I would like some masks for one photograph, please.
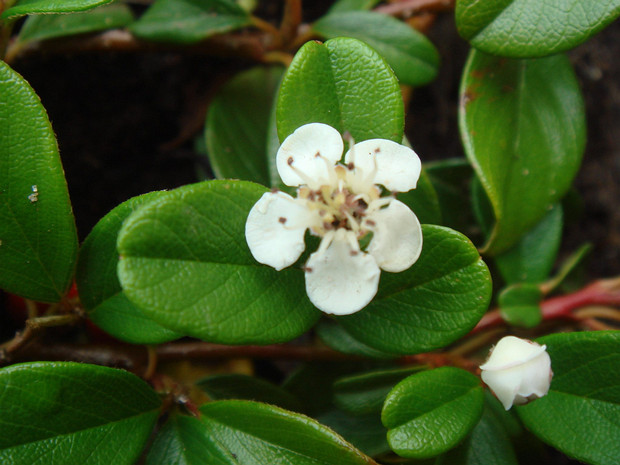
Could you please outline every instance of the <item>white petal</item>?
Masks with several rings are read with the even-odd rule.
[[[311,123],[300,127],[285,139],[278,151],[276,158],[276,164],[278,172],[285,185],[292,186],[298,186],[302,184],[307,184],[312,188],[317,188],[323,184],[330,184],[334,175],[333,170],[333,165],[341,159],[343,151],[343,141],[339,132],[330,126],[322,123]]]
[[[332,242],[326,250],[313,253],[306,264],[306,290],[309,298],[314,305],[325,313],[340,315],[347,315],[359,311],[369,303],[377,292],[380,274],[380,270],[375,261],[370,255],[360,251],[354,235],[349,231],[339,230]]]
[[[353,150],[349,150],[345,156],[345,164],[353,163],[357,172],[361,172],[362,178],[370,177],[373,184],[381,184],[391,191],[406,192],[416,187],[421,171],[421,161],[415,152],[411,149],[395,142],[383,139],[371,139],[355,144]]]
[[[265,193],[252,208],[246,221],[245,232],[246,240],[252,254],[257,261],[279,270],[293,264],[305,249],[304,236],[306,229],[311,226],[313,219],[312,213],[308,210],[302,202],[283,192]]]
[[[493,349],[487,362],[479,367],[483,370],[501,370],[520,365],[533,359],[545,351],[547,346],[542,346],[534,342],[513,336],[505,336],[499,341]]]
[[[368,215],[366,222],[374,222],[372,239],[367,250],[375,259],[378,265],[384,270],[391,272],[399,272],[408,269],[418,258],[421,252],[423,239],[420,224],[415,214],[403,203],[397,200],[392,200],[386,208],[377,210]]]

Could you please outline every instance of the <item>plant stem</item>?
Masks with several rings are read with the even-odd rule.
[[[378,6],[373,10],[376,12],[396,16],[398,15],[409,16],[415,12],[424,11],[446,11],[454,9],[455,0],[401,0],[401,1]]]

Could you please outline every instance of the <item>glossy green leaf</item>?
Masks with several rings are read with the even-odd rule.
[[[527,405],[516,408],[518,413],[527,428],[544,441],[571,457],[595,465],[615,465],[620,455],[620,369],[620,331],[595,331],[578,333],[554,334],[538,339],[539,343],[546,344],[554,374],[549,393],[545,396]]]
[[[574,47],[582,43],[602,29],[620,15],[620,2],[616,0],[605,0],[576,2],[572,0],[549,0],[545,1],[531,0],[458,0],[455,12],[458,32],[475,47],[488,53],[501,56],[518,57],[538,57],[557,53]]]
[[[80,248],[76,276],[76,280],[81,301],[88,313],[88,317],[99,327],[118,339],[135,344],[155,344],[180,338],[184,334],[176,333],[158,324],[147,316],[127,298],[121,287],[117,274],[117,268],[119,259],[116,244],[118,234],[125,219],[134,211],[144,204],[165,195],[165,192],[151,192],[131,199],[116,207],[97,223]]]
[[[54,133],[45,110],[36,94],[26,81],[3,62],[0,62],[0,123],[2,127],[0,134],[0,287],[8,291],[37,301],[58,302],[72,282],[78,243],[75,225],[63,170]]]
[[[32,14],[70,13],[88,10],[106,4],[110,3],[114,0],[18,0],[15,5],[3,12],[0,19],[15,18],[21,16]]]
[[[353,445],[369,456],[375,456],[392,451],[387,442],[387,430],[381,422],[380,412],[376,412],[360,415],[355,415],[339,410],[333,409],[318,416],[317,419],[321,424],[327,426],[342,436]]]
[[[313,307],[305,294],[304,276],[301,269],[293,267],[280,271],[258,264],[252,256],[245,241],[245,223],[249,211],[267,189],[262,186],[245,181],[209,181],[179,188],[147,204],[128,217],[120,232],[117,246],[121,257],[118,270],[120,281],[125,293],[146,315],[167,328],[209,341],[230,344],[266,344],[291,340],[309,329],[318,320],[320,312]]]
[[[417,184],[417,187],[407,192],[397,194],[397,198],[408,206],[417,216],[419,221],[424,224],[439,224],[442,222],[441,211],[437,194],[434,187],[424,169],[423,169]]]
[[[363,10],[367,10],[379,3],[379,0],[337,0],[329,9],[328,13],[336,13],[352,11]]]
[[[344,353],[349,354],[378,359],[388,359],[395,358],[395,355],[375,349],[364,344],[356,339],[341,326],[336,322],[330,319],[321,320],[315,328],[316,333],[324,343],[333,349]]]
[[[328,124],[342,133],[348,131],[356,142],[380,137],[402,143],[404,119],[404,109],[399,86],[395,76],[383,58],[361,41],[351,38],[336,38],[328,41],[324,44],[314,41],[307,42],[297,53],[284,77],[280,90],[276,109],[278,135],[281,141],[301,126],[308,123],[317,122]]]
[[[514,449],[507,433],[503,426],[488,408],[485,408],[478,424],[474,427],[469,436],[462,444],[438,458],[436,465],[518,465]]]
[[[123,27],[133,22],[133,14],[127,5],[119,4],[113,4],[96,8],[82,13],[70,14],[57,14],[35,15],[27,18],[19,33],[17,40],[21,45],[30,42],[94,32],[110,29]]]
[[[236,465],[240,464],[234,456],[220,444],[210,436],[207,426],[197,418],[177,414],[173,414],[159,431],[151,447],[146,460],[146,465]]]
[[[270,405],[247,401],[236,401],[232,400],[209,403],[201,407],[202,421],[206,424],[211,436],[224,445],[236,456],[239,462],[245,465],[285,464],[306,465],[331,465],[335,463],[342,465],[376,464],[373,460],[366,456],[329,429],[308,417],[290,412]]]
[[[250,24],[251,20],[247,12],[232,0],[157,0],[144,14],[141,18],[130,27],[131,32],[140,38],[149,40],[187,44],[198,42],[214,35],[241,28]]]
[[[275,168],[275,155],[274,164],[270,162],[271,155],[268,151],[269,123],[274,97],[283,72],[279,67],[264,68],[259,66],[236,76],[219,91],[209,108],[205,131],[208,154],[212,169],[218,178],[232,178],[252,181],[268,186],[272,185],[272,179],[278,174],[269,171]]]
[[[546,214],[539,223],[538,223],[519,240],[516,245],[506,252],[495,257],[496,264],[504,280],[509,284],[520,282],[537,283],[547,279],[552,269],[556,259],[562,237],[563,221],[562,207],[557,205]]]
[[[278,406],[290,410],[297,411],[301,411],[301,404],[291,393],[273,384],[259,378],[240,374],[219,374],[207,377],[200,380],[196,383],[198,387],[205,391],[212,400],[236,399],[253,400]]]
[[[411,268],[401,273],[382,273],[378,294],[365,309],[352,315],[337,318],[340,324],[357,339],[370,346],[390,353],[410,354],[428,351],[447,345],[467,333],[479,320],[487,309],[491,292],[491,279],[487,268],[473,245],[467,238],[453,230],[437,226],[423,225],[423,246],[421,256]]]
[[[538,285],[525,283],[519,283],[511,286],[503,290],[498,297],[498,302],[502,318],[508,323],[515,326],[530,328],[537,326],[542,320],[542,313],[539,305],[542,298],[542,293]]]
[[[382,413],[383,424],[388,428],[388,441],[392,449],[400,456],[413,458],[426,458],[435,456],[455,446],[467,435],[480,419],[483,406],[483,391],[479,379],[470,373],[454,367],[444,367],[411,375],[394,387],[387,396]]]
[[[466,153],[483,185],[493,207],[496,223],[485,249],[486,253],[493,255],[507,251],[530,229],[536,224],[569,189],[580,164],[585,142],[585,122],[583,102],[578,84],[568,58],[561,55],[535,60],[514,60],[495,57],[473,50],[466,65],[461,85],[460,129]]]
[[[584,261],[592,250],[592,244],[584,244],[569,256],[561,265],[556,275],[541,285],[545,293],[549,293],[560,286],[575,273],[579,270],[580,265],[583,265]]]
[[[378,370],[354,375],[341,378],[336,381],[333,386],[334,394],[334,404],[345,411],[357,414],[363,414],[375,411],[380,411],[387,395],[396,384],[412,374],[425,368],[421,366],[419,367],[412,367]]]
[[[104,463],[119,465],[133,465],[140,455],[157,419],[161,404],[157,395],[144,381],[125,371],[104,367],[79,363],[57,362],[35,362],[11,366],[0,370],[0,429],[3,433],[0,437],[0,462],[15,465],[31,465],[37,463],[52,465],[80,464],[97,465]]]
[[[328,39],[338,37],[351,37],[361,40],[376,50],[390,65],[400,82],[414,86],[418,86],[426,84],[433,80],[437,75],[439,63],[439,54],[431,42],[421,33],[399,20],[390,16],[378,13],[366,11],[348,11],[337,13],[331,13],[318,20],[312,27],[318,34]]]

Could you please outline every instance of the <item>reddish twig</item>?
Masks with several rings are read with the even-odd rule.
[[[416,12],[425,11],[436,12],[453,10],[455,2],[454,0],[402,0],[400,1],[388,4],[380,5],[373,10],[376,12],[396,16],[409,16]]]

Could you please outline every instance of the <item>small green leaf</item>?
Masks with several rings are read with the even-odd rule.
[[[538,285],[526,283],[513,285],[503,290],[498,297],[498,301],[502,318],[508,323],[512,325],[527,328],[531,328],[537,326],[542,320],[542,313],[539,305],[542,298],[542,293]]]
[[[78,244],[75,225],[63,170],[54,133],[45,110],[38,97],[28,83],[4,62],[0,62],[0,123],[3,129],[0,133],[0,288],[33,300],[48,302],[58,302],[72,282]]]
[[[320,321],[315,328],[316,333],[324,343],[333,349],[347,354],[358,355],[365,357],[380,359],[390,359],[395,358],[394,354],[383,352],[368,346],[357,340],[340,325],[332,320],[325,319]]]
[[[541,285],[545,294],[550,293],[564,283],[571,275],[577,271],[591,251],[593,246],[590,244],[584,244],[569,256],[562,264],[556,275],[546,282]]]
[[[397,194],[397,198],[408,206],[414,212],[421,223],[432,224],[440,224],[442,220],[439,202],[435,189],[424,169],[422,169],[418,183],[416,188],[406,192]]]
[[[490,54],[520,58],[539,57],[564,51],[579,45],[598,32],[620,15],[620,1],[613,0],[576,2],[572,0],[553,0],[549,1],[527,0],[458,0],[455,12],[458,32],[475,47]]]
[[[313,30],[328,39],[341,36],[359,39],[369,45],[382,55],[393,70],[400,82],[414,86],[424,85],[432,81],[437,75],[439,63],[439,54],[431,42],[421,33],[399,20],[390,16],[378,13],[366,11],[349,11],[337,13],[331,13],[321,18],[312,26]]]
[[[233,1],[229,0],[157,0],[145,13],[142,17],[129,28],[137,37],[148,40],[187,44],[198,42],[214,35],[241,28],[250,24],[251,20],[247,12]]]
[[[278,135],[281,141],[302,125],[317,122],[328,124],[342,133],[348,131],[356,142],[380,137],[402,143],[404,119],[404,109],[399,86],[395,76],[383,58],[361,41],[350,38],[337,38],[328,41],[324,44],[314,41],[307,42],[297,53],[284,77],[280,90],[276,109]]]
[[[114,0],[18,0],[15,5],[5,11],[0,17],[1,19],[14,18],[21,16],[32,14],[70,13],[88,10],[111,2]]]
[[[483,406],[483,390],[477,377],[463,370],[451,367],[444,367],[412,375],[401,382],[388,394],[383,408],[382,417],[383,424],[388,428],[388,441],[391,447],[398,455],[411,458],[426,458],[435,456],[455,446],[467,435],[480,419]]]
[[[321,424],[327,426],[339,434],[343,436],[346,440],[366,454],[372,457],[389,452],[391,451],[386,438],[387,430],[381,422],[380,412],[374,412],[362,415],[354,415],[340,410],[332,409],[320,415],[316,418]]]
[[[90,10],[82,13],[68,14],[56,14],[36,15],[28,17],[20,31],[17,42],[21,45],[31,42],[100,31],[110,29],[123,27],[133,22],[133,15],[128,6],[121,4],[112,4]]]
[[[239,399],[257,401],[274,405],[290,410],[297,411],[301,411],[301,404],[291,393],[273,384],[259,378],[240,374],[218,374],[201,379],[196,383],[198,387],[205,391],[212,400]]]
[[[306,465],[349,465],[376,464],[373,460],[366,456],[329,429],[308,417],[265,404],[247,401],[236,401],[232,400],[208,403],[201,408],[202,420],[206,425],[211,437],[224,445],[232,452],[239,462],[245,465],[285,464]]]
[[[478,424],[474,427],[469,436],[462,444],[439,457],[435,465],[518,465],[516,455],[507,433],[503,426],[488,408],[485,408]]]
[[[494,255],[507,251],[530,229],[536,224],[569,189],[580,164],[585,142],[585,122],[583,102],[578,84],[568,58],[561,55],[535,60],[516,60],[494,57],[472,50],[461,83],[460,129],[467,156],[481,181],[493,207],[496,223],[485,249],[486,254]]]
[[[412,374],[425,368],[424,366],[378,370],[354,375],[341,378],[336,381],[333,386],[334,394],[334,402],[336,406],[348,412],[356,414],[363,414],[381,410],[386,397],[389,392],[396,384]]]
[[[538,223],[519,240],[516,245],[506,252],[495,257],[495,261],[500,272],[505,281],[509,284],[521,282],[536,283],[546,280],[555,262],[559,248],[562,235],[563,221],[562,206],[556,205]]]
[[[421,256],[411,268],[401,273],[383,273],[377,297],[364,309],[350,316],[336,318],[352,336],[365,344],[386,352],[405,354],[419,353],[445,346],[467,333],[479,320],[487,309],[491,292],[491,280],[488,269],[469,240],[458,232],[439,226],[423,225],[423,246]]]
[[[330,8],[328,12],[329,14],[333,13],[337,13],[351,11],[363,10],[367,10],[375,6],[380,0],[337,0]]]
[[[549,394],[516,410],[527,428],[544,441],[573,458],[595,465],[615,465],[620,455],[620,371],[620,331],[596,331],[577,333],[554,334],[536,340],[541,344],[546,344],[554,374]]]
[[[205,424],[196,418],[177,414],[173,414],[157,434],[146,460],[146,465],[238,465],[239,463],[233,455],[214,439],[210,435]]]
[[[268,151],[269,123],[274,97],[283,72],[280,67],[257,67],[239,74],[220,90],[210,106],[207,118],[205,133],[209,159],[214,172],[218,178],[231,178],[247,180],[270,186],[275,173],[270,173],[270,168],[275,168],[275,156],[273,164],[269,159],[271,155]]]
[[[135,344],[156,344],[180,338],[184,335],[163,327],[144,315],[142,311],[128,299],[122,289],[117,276],[118,254],[116,247],[117,237],[124,220],[142,205],[162,196],[166,192],[151,192],[131,199],[116,207],[97,223],[82,245],[79,254],[76,276],[76,280],[81,301],[88,313],[88,317],[99,327],[118,339]]]
[[[156,422],[161,404],[157,395],[144,381],[127,372],[110,368],[79,363],[57,362],[35,362],[15,365],[0,370],[0,429],[4,432],[0,437],[0,462],[15,465],[30,465],[36,463],[55,465],[75,464],[94,465],[108,463],[132,465],[139,457]]]
[[[228,344],[267,344],[291,340],[309,329],[319,318],[320,312],[313,307],[305,294],[303,271],[295,266],[279,271],[257,263],[251,255],[245,240],[245,222],[251,208],[266,190],[263,186],[243,181],[208,181],[176,189],[149,203],[130,215],[120,231],[117,246],[121,257],[118,270],[120,281],[125,293],[146,315],[167,328],[205,340]]]

